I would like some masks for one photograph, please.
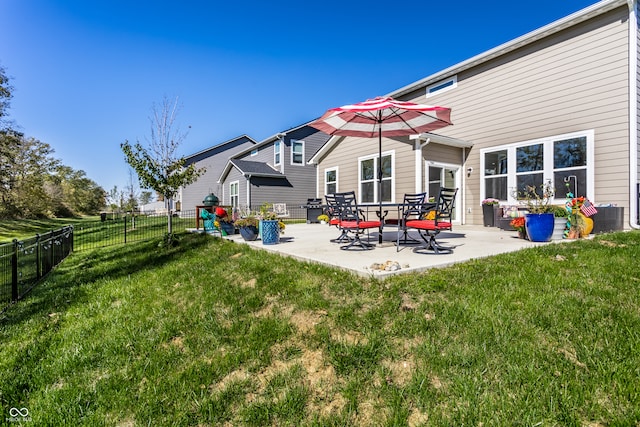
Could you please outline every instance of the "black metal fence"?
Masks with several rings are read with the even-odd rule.
[[[9,305],[23,297],[54,267],[73,251],[81,251],[151,239],[164,236],[168,232],[167,215],[127,215],[111,216],[107,215],[96,221],[85,221],[23,240],[0,244],[0,313],[5,311]],[[177,233],[197,228],[196,214],[194,209],[180,212],[170,217],[173,232]],[[291,209],[284,220],[288,222],[299,222],[305,218],[306,210],[299,207]],[[204,226],[200,223],[200,230]]]
[[[73,251],[74,231],[73,226],[68,226],[42,235],[37,234],[33,237],[19,241],[15,238],[11,243],[0,244],[0,312],[4,312],[10,304],[22,298],[47,274]]]
[[[167,215],[123,215],[116,217],[107,217],[103,220],[77,223],[74,227],[74,250],[78,251],[134,242],[160,237],[168,233]],[[183,232],[190,228],[196,228],[195,215],[195,210],[191,211],[185,211],[170,217],[173,233]]]

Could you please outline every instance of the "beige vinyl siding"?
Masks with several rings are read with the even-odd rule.
[[[359,177],[359,158],[371,156],[378,157],[378,138],[345,138],[337,144],[324,158],[319,168],[319,192],[318,197],[324,197],[325,183],[324,170],[339,167],[338,186],[338,192],[355,191],[359,195],[358,181]],[[394,152],[395,202],[402,199],[404,192],[415,192],[415,160],[412,141],[406,138],[382,138],[382,153]]]
[[[465,183],[466,208],[472,208],[472,213],[467,215],[467,222],[481,223],[479,152],[484,148],[591,129],[595,130],[595,202],[610,202],[627,207],[624,214],[628,215],[628,36],[627,7],[622,7],[535,43],[458,74],[458,88],[425,99],[424,87],[415,91],[409,100],[451,107],[453,125],[436,132],[475,143],[467,160],[467,165],[474,167],[474,171]]]

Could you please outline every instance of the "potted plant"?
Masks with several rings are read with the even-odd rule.
[[[484,226],[488,226],[495,227],[495,218],[494,207],[497,207],[499,204],[499,200],[494,198],[488,198],[482,201],[483,218]]]
[[[569,212],[565,206],[554,206],[553,212],[554,214],[554,227],[553,232],[551,238],[553,240],[561,240],[564,238],[565,232],[567,229],[568,220]]]
[[[247,217],[236,220],[235,225],[239,227],[240,233],[244,240],[249,241],[256,240],[259,234],[258,226],[260,221],[254,216],[247,216]]]
[[[322,214],[317,217],[318,222],[319,220],[321,224],[325,224],[329,222],[329,218],[328,215],[324,214]]]
[[[529,240],[535,242],[546,242],[550,240],[553,233],[554,223],[553,205],[550,204],[554,195],[554,190],[550,182],[548,181],[540,185],[540,194],[535,186],[526,186],[526,191],[518,194],[518,199],[523,200],[526,205],[528,212],[525,216],[525,226],[527,234]]]
[[[281,233],[283,233],[286,226],[278,217],[276,213],[272,211],[266,211],[261,208],[260,219],[260,234],[262,241],[262,243],[266,245],[279,243]]]
[[[525,217],[515,217],[510,221],[510,225],[518,232],[518,236],[523,239],[527,239],[527,237],[525,225]]]

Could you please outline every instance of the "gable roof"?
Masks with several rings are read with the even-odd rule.
[[[284,179],[286,176],[273,168],[266,163],[262,162],[249,161],[237,159],[230,159],[224,169],[219,178],[218,183],[222,182],[226,177],[233,166],[240,171],[244,176],[253,177],[257,176],[261,177],[280,178]]]
[[[252,151],[275,141],[282,138],[287,134],[302,128],[306,126],[310,123],[316,119],[314,119],[305,123],[275,134],[270,136],[263,140],[248,148],[238,152],[233,155],[232,158],[237,158],[242,156]]]
[[[392,92],[387,95],[397,98],[440,81],[461,72],[496,58],[520,48],[538,41],[549,36],[622,6],[629,4],[628,0],[604,0],[590,6],[524,35],[450,67]]]
[[[212,155],[234,148],[236,144],[240,143],[249,142],[252,144],[252,148],[257,142],[248,135],[244,134],[229,140],[205,149],[193,154],[184,157],[187,163],[187,164],[200,158],[209,157]]]

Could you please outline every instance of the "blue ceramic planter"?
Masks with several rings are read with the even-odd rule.
[[[253,226],[244,226],[239,228],[240,232],[240,233],[244,240],[249,241],[253,241],[257,239],[258,235],[259,232],[257,227]]]
[[[554,213],[543,213],[537,214],[533,213],[525,214],[525,227],[529,240],[535,242],[545,242],[550,241],[554,227]]]
[[[261,232],[262,242],[264,245],[275,244],[279,243],[280,232],[279,221],[277,220],[262,220],[261,223]]]

